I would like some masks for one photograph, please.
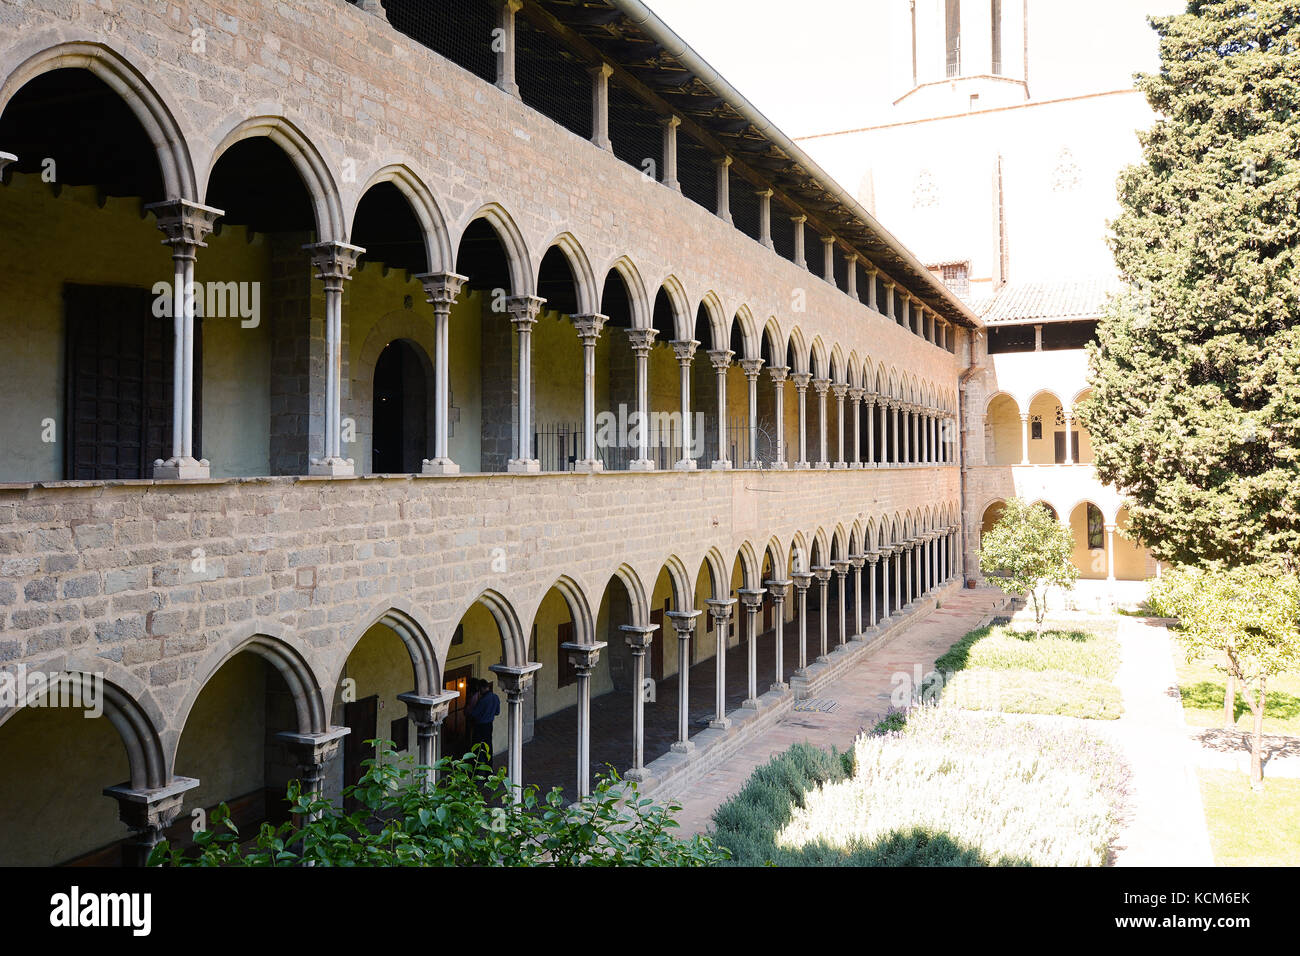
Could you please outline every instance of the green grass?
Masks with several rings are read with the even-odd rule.
[[[1180,649],[1175,648],[1177,680],[1180,689],[1186,722],[1194,727],[1217,728],[1223,725],[1223,706],[1226,684],[1224,673],[1203,661],[1188,664]],[[1266,696],[1264,730],[1266,734],[1300,735],[1300,674],[1289,673],[1270,679]],[[1236,730],[1253,732],[1253,716],[1239,688],[1235,704]]]
[[[1002,625],[987,626],[968,633],[936,660],[936,669],[945,674],[942,702],[965,709],[1068,716],[1093,719],[1116,719],[1123,713],[1121,694],[1112,681],[1118,669],[1120,653],[1114,618],[1091,620],[1047,620],[1042,637],[1035,637],[1034,632]]]
[[[1202,796],[1211,845],[1216,863],[1221,866],[1300,866],[1300,780],[1280,778],[1266,779],[1264,789],[1258,793],[1251,789],[1247,775],[1238,771],[1201,769],[1199,773]]]

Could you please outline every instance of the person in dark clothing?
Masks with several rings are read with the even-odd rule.
[[[477,756],[483,763],[490,764],[492,756],[492,743],[494,720],[500,712],[500,701],[492,689],[492,683],[479,679],[477,691],[467,713],[471,724],[471,746]],[[484,745],[480,752],[478,744]]]

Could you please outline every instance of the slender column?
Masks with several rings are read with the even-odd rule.
[[[937,413],[931,412],[929,416],[930,433],[929,448],[929,459],[932,464],[939,464],[941,460],[939,440],[940,436],[939,417]]]
[[[846,606],[847,608],[846,588],[849,565],[848,559],[834,559],[832,563],[837,579],[839,626],[839,639],[838,646],[842,647],[848,640]]]
[[[200,786],[200,780],[193,778],[175,776],[162,786],[149,788],[132,788],[130,781],[103,789],[103,794],[118,800],[120,820],[133,834],[122,845],[122,865],[126,867],[145,867],[152,851],[164,838],[164,831],[176,821],[183,807],[184,793]]]
[[[459,466],[449,458],[448,444],[449,422],[449,348],[448,344],[450,311],[468,277],[451,272],[421,274],[415,277],[421,282],[429,303],[434,307],[435,333],[434,380],[434,406],[435,420],[433,457],[422,461],[422,474],[459,474]]]
[[[788,686],[784,680],[783,668],[784,662],[784,619],[783,604],[792,583],[790,580],[766,580],[765,584],[772,600],[775,624],[774,629],[775,668],[774,681],[769,690],[781,692],[787,690]]]
[[[1117,525],[1113,524],[1105,524],[1107,572],[1107,581],[1112,583],[1116,580],[1115,575],[1113,538]]]
[[[860,257],[855,253],[851,253],[846,256],[847,266],[847,286],[846,293],[853,299],[858,299],[857,278],[857,264]]]
[[[1067,414],[1064,416],[1065,424],[1065,456],[1064,465],[1070,465],[1074,464],[1074,454],[1072,432],[1072,428],[1074,419],[1072,414]]]
[[[820,653],[816,661],[825,663],[828,659],[828,587],[832,568],[824,565],[811,568],[819,582]]]
[[[567,653],[575,672],[577,687],[577,721],[578,735],[577,748],[578,800],[582,801],[590,795],[590,744],[591,740],[590,723],[590,677],[599,660],[601,650],[607,646],[607,642],[597,642],[590,644],[565,642],[560,645],[560,651]],[[639,695],[640,688],[639,683],[636,690]]]
[[[893,321],[897,321],[894,304],[895,299],[894,294],[895,285],[891,280],[885,279],[883,282],[885,294],[885,308],[884,313],[885,317]]]
[[[801,268],[806,268],[807,264],[805,256],[805,224],[808,216],[802,215],[792,217],[794,253],[793,259],[794,263]]]
[[[878,622],[876,589],[875,585],[876,571],[880,556],[878,552],[870,552],[865,556],[871,568],[868,573],[869,617],[869,626],[874,627]]]
[[[764,361],[760,359],[741,359],[740,364],[746,377],[748,386],[748,414],[749,456],[748,461],[744,463],[744,467],[754,469],[761,467],[758,455],[757,383]]]
[[[889,459],[891,464],[900,464],[902,460],[900,453],[899,436],[899,425],[900,409],[898,400],[891,399],[888,403],[890,414],[890,425],[892,438]]]
[[[833,236],[824,236],[822,238],[823,248],[823,278],[827,282],[835,286],[834,266],[834,248],[835,240]]]
[[[332,726],[324,732],[312,733],[283,732],[275,734],[275,738],[286,746],[298,767],[304,795],[318,798],[322,793],[325,767],[338,753],[342,740],[350,731],[347,727]],[[320,819],[321,815],[318,811],[307,816],[310,821]]]
[[[519,96],[519,89],[516,79],[515,13],[522,7],[522,0],[500,0],[498,8],[498,26],[501,34],[496,43],[496,86],[513,96]]]
[[[690,393],[691,364],[699,342],[695,340],[679,340],[671,343],[680,366],[681,418],[682,446],[682,458],[674,465],[677,470],[695,470],[697,466],[691,454],[692,442],[691,398]]]
[[[309,474],[346,476],[354,474],[354,461],[341,455],[341,312],[343,285],[351,276],[351,272],[364,249],[337,240],[303,246],[311,253],[312,263],[325,287],[326,362],[325,441],[323,457],[309,462]]]
[[[765,588],[756,589],[741,589],[738,593],[746,611],[748,634],[747,661],[748,665],[747,682],[747,698],[741,705],[752,710],[758,708],[757,668],[758,614],[761,609]]]
[[[827,379],[817,379],[813,381],[813,385],[817,392],[819,407],[819,458],[814,467],[827,470],[830,466],[827,454],[827,403],[826,396],[831,382]]]
[[[627,329],[630,345],[635,357],[638,425],[636,430],[638,455],[629,465],[629,471],[648,471],[654,469],[654,463],[648,455],[651,419],[648,392],[648,359],[657,329]]]
[[[519,340],[517,415],[518,429],[517,442],[518,456],[508,462],[508,471],[512,473],[534,473],[540,471],[540,462],[533,456],[532,441],[531,332],[545,299],[534,296],[514,296],[506,299],[506,307]]]
[[[714,159],[713,164],[716,171],[715,175],[716,215],[723,221],[729,224],[733,223],[732,216],[729,205],[729,171],[733,161],[730,156],[723,156]]]
[[[667,615],[677,635],[678,641],[678,715],[677,740],[670,746],[673,752],[688,753],[694,750],[694,743],[689,740],[689,692],[690,642],[694,634],[697,619],[701,613],[698,609],[687,611],[670,611]]]
[[[910,604],[914,599],[914,575],[915,553],[915,541],[911,538],[906,545],[904,555],[904,594],[906,599],[905,604]]]
[[[776,449],[775,460],[771,463],[774,469],[783,470],[789,467],[785,457],[784,438],[784,386],[789,370],[787,366],[772,366],[768,370],[773,382],[775,403],[776,433]]]
[[[906,403],[900,403],[899,414],[901,418],[902,443],[900,461],[905,464],[911,464],[911,405]]]
[[[153,462],[153,477],[179,479],[210,478],[210,463],[207,459],[197,460],[193,456],[194,338],[194,269],[197,249],[206,247],[205,238],[210,234],[223,211],[181,199],[146,205],[155,215],[158,227],[166,235],[163,244],[171,248],[173,263],[172,314],[174,331],[173,360],[172,456],[166,460],[158,459]],[[0,161],[0,171],[7,164]]]
[[[604,467],[596,453],[595,426],[596,347],[601,332],[608,317],[601,314],[572,315],[572,321],[582,343],[584,362],[584,389],[583,412],[584,436],[584,458],[575,463],[576,470],[592,472],[602,471]]]
[[[852,403],[853,439],[853,451],[852,460],[848,466],[852,469],[860,469],[864,466],[862,457],[861,436],[861,426],[862,402],[864,391],[863,387],[855,386],[848,389],[848,394]]]
[[[898,605],[890,600],[890,570],[891,556],[894,551],[890,548],[882,548],[879,553],[882,582],[881,592],[883,601],[882,614],[882,619],[889,619]]]
[[[833,390],[837,403],[837,458],[833,467],[837,469],[843,469],[848,467],[845,457],[845,397],[849,388],[844,384],[834,384]]]
[[[795,464],[795,469],[807,469],[811,467],[807,457],[806,396],[808,385],[812,377],[810,372],[795,372],[790,376],[795,386],[798,399],[798,458]]]
[[[423,791],[429,793],[437,779],[437,765],[441,756],[440,749],[440,735],[441,727],[449,711],[450,702],[459,698],[458,691],[446,691],[433,695],[422,695],[414,691],[397,695],[397,699],[407,705],[407,714],[417,726],[417,746],[416,763]]]
[[[734,353],[730,350],[709,350],[708,355],[716,373],[718,413],[717,429],[718,445],[717,457],[712,463],[711,467],[716,470],[726,470],[733,466],[727,455],[727,409],[726,378]]]
[[[681,122],[680,118],[675,116],[663,117],[659,122],[663,129],[663,137],[662,158],[663,166],[662,183],[671,189],[680,192],[680,184],[677,177],[677,129]]]
[[[536,671],[542,668],[541,662],[529,662],[520,666],[500,664],[490,666],[489,670],[498,675],[499,681],[507,697],[507,723],[508,731],[507,774],[512,792],[512,802],[519,804],[522,800],[523,703],[527,689]]]
[[[878,272],[872,264],[868,263],[864,267],[866,272],[868,284],[867,293],[867,304],[868,308],[879,311],[877,280]]]
[[[588,70],[593,79],[592,114],[592,125],[593,133],[591,141],[601,149],[612,150],[612,144],[609,134],[609,91],[608,80],[613,71],[612,67],[606,63],[602,63]]]
[[[937,533],[932,536],[930,547],[931,555],[931,584],[932,588],[937,588],[942,584],[941,565],[941,543],[943,538]]]
[[[894,583],[894,597],[893,612],[900,612],[903,606],[902,569],[902,556],[905,549],[901,546],[896,546],[892,549],[893,559]]]
[[[715,717],[710,723],[710,727],[716,729],[727,729],[731,723],[726,716],[726,654],[729,632],[729,624],[733,607],[737,602],[735,598],[710,598],[705,601],[713,618],[717,645],[715,656],[716,667],[715,690]]]
[[[1029,413],[1020,413],[1022,429],[1022,458],[1021,465],[1030,465],[1029,454]]]
[[[759,190],[755,193],[759,200],[759,227],[760,235],[759,240],[761,244],[770,249],[774,249],[774,244],[771,235],[771,198],[774,192],[771,188]]]
[[[807,663],[807,592],[813,578],[812,571],[796,570],[791,575],[796,590],[797,606],[796,613],[799,621],[798,666],[794,676],[802,676],[806,673]]]
[[[659,625],[653,624],[647,626],[623,625],[618,629],[624,633],[626,642],[631,651],[633,659],[633,764],[625,775],[629,779],[639,781],[646,779],[644,764],[644,712],[646,675],[645,670],[645,656],[653,641],[653,636]]]
[[[849,555],[849,560],[854,570],[854,596],[855,626],[854,639],[861,639],[864,632],[863,622],[862,585],[862,570],[866,560],[863,554]]]
[[[866,407],[867,433],[867,452],[864,465],[875,467],[875,407],[876,399],[874,395],[864,395],[864,400]]]
[[[911,413],[911,420],[913,435],[913,461],[918,464],[924,463],[923,432],[923,410],[918,406],[913,406]]]

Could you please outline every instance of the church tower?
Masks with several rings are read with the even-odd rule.
[[[897,0],[903,6],[904,34],[910,42],[910,73],[898,77],[900,88],[906,90],[895,102],[896,110],[908,118],[941,116],[1024,103],[1028,98],[1028,0]],[[909,59],[902,57],[903,70],[907,70]]]

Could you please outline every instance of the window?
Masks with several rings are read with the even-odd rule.
[[[967,263],[955,263],[942,265],[942,280],[956,296],[962,297],[969,294],[969,280]]]
[[[991,72],[995,75],[1002,75],[1002,19],[1001,0],[991,0],[991,37],[992,49]]]
[[[946,74],[949,78],[960,75],[960,0],[946,0]]]
[[[1041,440],[1043,435],[1042,428],[1042,421],[1041,416],[1034,416],[1031,420],[1031,439],[1036,440]]]
[[[1104,548],[1104,520],[1099,508],[1089,502],[1087,506],[1087,524],[1088,548],[1092,550],[1099,550]]]

